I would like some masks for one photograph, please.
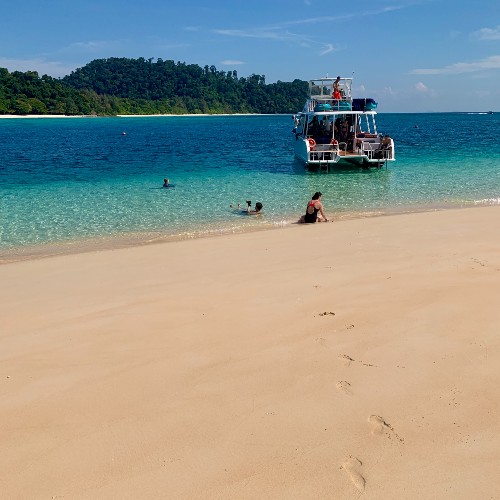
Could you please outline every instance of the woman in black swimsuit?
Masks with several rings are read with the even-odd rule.
[[[306,213],[303,217],[303,222],[308,223],[323,222],[321,221],[327,222],[328,220],[325,215],[323,210],[323,206],[321,202],[322,192],[316,192],[312,197],[311,201],[308,202],[306,210]]]

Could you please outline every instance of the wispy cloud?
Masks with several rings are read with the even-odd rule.
[[[322,56],[332,52],[336,50],[335,49],[333,45],[329,43],[328,43],[323,50],[321,50],[319,54]]]
[[[478,61],[470,62],[461,62],[453,64],[441,68],[415,69],[409,72],[410,74],[429,75],[444,75],[468,73],[484,70],[496,69],[500,69],[500,55],[495,55]]]
[[[499,25],[494,28],[483,28],[472,33],[472,36],[481,40],[500,40],[500,25]]]
[[[367,17],[371,17],[385,14],[389,12],[401,10],[424,2],[414,2],[412,3],[402,4],[387,6],[376,9],[364,11],[357,11],[349,13],[328,16],[326,15],[284,22],[283,25],[319,24],[330,23],[337,21],[343,21],[362,16]]]
[[[304,38],[304,36],[291,33],[287,31],[279,31],[280,28],[266,27],[264,28],[255,28],[246,30],[238,29],[214,29],[213,33],[224,36],[248,38],[267,39],[286,41],[291,41]]]
[[[48,61],[41,58],[27,59],[16,59],[0,58],[0,67],[6,67],[10,72],[17,71],[25,72],[28,71],[36,71],[41,76],[45,74],[55,77],[62,77],[69,74],[74,70],[76,66],[69,66],[57,61]]]
[[[294,26],[320,24],[326,24],[338,21],[343,21],[364,16],[372,16],[381,15],[392,11],[399,10],[428,1],[430,0],[421,0],[413,2],[397,4],[367,11],[357,11],[350,13],[329,16],[325,15],[314,17],[280,22],[272,25],[242,29],[213,29],[211,32],[221,36],[272,40],[296,44],[304,47],[317,48],[317,55],[322,56],[338,50],[336,46],[328,41],[322,41],[316,38],[290,31],[288,27]],[[310,0],[304,0],[306,5],[311,5]]]
[[[69,54],[98,54],[115,52],[128,44],[127,40],[91,40],[87,41],[80,41],[74,42],[66,46],[61,47],[51,53],[54,55]]]
[[[103,41],[88,41],[86,42],[76,42],[72,43],[69,47],[71,49],[76,49],[88,52],[93,52],[100,51],[104,49],[110,45],[109,42]]]
[[[244,30],[240,29],[216,29],[212,32],[223,36],[233,37],[250,38],[270,40],[295,44],[304,47],[317,48],[317,53],[321,56],[337,50],[333,44],[316,40],[308,36],[281,29],[276,27],[266,27],[262,28],[256,28]]]
[[[417,82],[419,83],[415,84],[415,88],[418,92],[422,92],[423,93],[428,92],[428,90],[429,90],[427,86],[421,82]]]
[[[229,66],[241,65],[245,64],[245,62],[237,60],[224,60],[220,62],[222,65]]]
[[[427,86],[422,82],[417,82],[414,87],[417,92],[421,94],[425,94],[430,96],[432,97],[436,97],[437,93],[432,89]]]

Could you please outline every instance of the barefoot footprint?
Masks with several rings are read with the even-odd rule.
[[[336,384],[336,388],[343,391],[344,393],[349,394],[350,392],[350,383],[346,381],[338,381]]]
[[[368,420],[372,425],[372,434],[382,434],[386,431],[389,438],[393,435],[401,442],[404,442],[404,439],[399,436],[395,431],[394,428],[381,417],[377,415],[370,415]]]
[[[355,457],[351,456],[342,464],[341,469],[346,471],[350,479],[355,486],[359,491],[364,491],[366,481],[365,480],[361,473],[362,463],[360,460]]]
[[[344,361],[345,366],[348,366],[352,363],[350,362],[354,362],[355,360],[349,356],[344,354],[338,356],[339,358],[340,359]]]

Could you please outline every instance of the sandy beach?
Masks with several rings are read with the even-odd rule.
[[[0,265],[0,395],[0,486],[3,498],[18,499],[487,499],[500,498],[500,395],[500,235],[497,231],[500,207],[485,207],[359,219],[274,230],[32,260]]]

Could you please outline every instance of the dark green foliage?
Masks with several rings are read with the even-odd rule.
[[[219,71],[213,66],[202,67],[179,62],[148,59],[108,58],[93,61],[62,79],[55,79],[46,75],[39,77],[36,72],[9,72],[4,68],[0,68],[0,114],[52,114],[85,115],[148,114],[253,113],[264,114],[285,113],[294,113],[301,109],[307,94],[307,83],[298,79],[288,83],[279,81],[274,84],[265,84],[265,76],[253,75],[246,78],[238,78],[236,71]]]

